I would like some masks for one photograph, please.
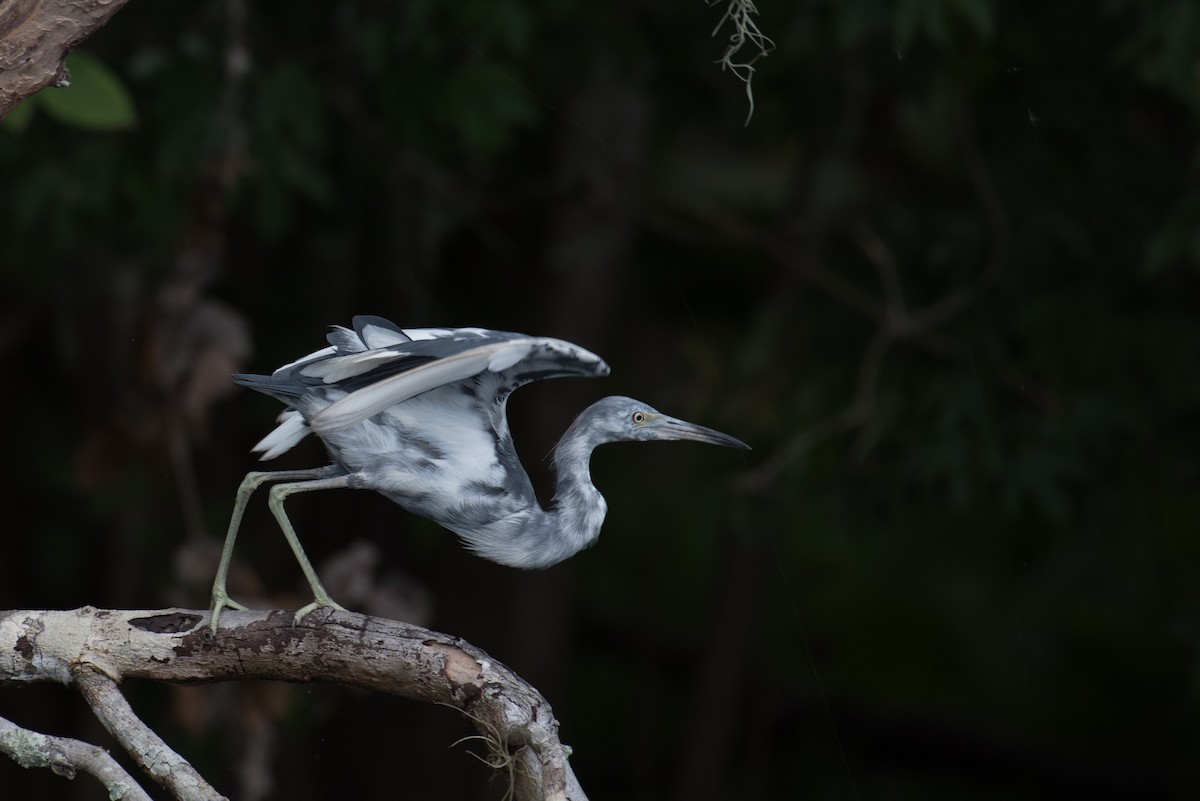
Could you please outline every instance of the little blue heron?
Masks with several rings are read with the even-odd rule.
[[[286,452],[312,432],[322,440],[334,464],[316,469],[248,473],[239,488],[212,593],[212,632],[223,608],[246,608],[227,596],[226,578],[238,530],[250,494],[263,483],[275,481],[268,502],[314,594],[314,601],[296,612],[296,622],[318,607],[340,608],[323,588],[282,506],[286,497],[301,492],[340,488],[370,489],[456,533],[468,548],[488,560],[519,568],[544,568],[566,559],[596,541],[608,506],[590,479],[590,453],[600,444],[619,441],[690,440],[748,449],[747,445],[732,436],[664,415],[645,403],[626,397],[605,397],[582,411],[552,451],[556,493],[550,510],[542,507],[518,458],[505,416],[510,392],[532,381],[553,377],[608,375],[609,365],[591,352],[562,340],[474,328],[444,329],[402,329],[382,317],[355,316],[352,330],[335,325],[327,338],[329,346],[280,368],[270,375],[236,374],[233,381],[286,403],[277,427],[253,448],[265,461]]]

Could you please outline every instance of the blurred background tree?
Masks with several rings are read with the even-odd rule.
[[[278,411],[269,400],[230,391],[229,371],[266,371],[320,345],[325,326],[370,312],[410,325],[479,325],[569,338],[607,357],[615,372],[602,382],[552,382],[518,392],[510,408],[518,446],[545,486],[545,453],[579,408],[600,394],[630,394],[753,443],[746,459],[697,446],[600,450],[593,467],[612,508],[598,547],[550,571],[526,574],[476,560],[444,532],[365,492],[295,499],[290,510],[307,548],[370,591],[334,596],[356,609],[403,615],[478,643],[542,689],[554,704],[582,782],[594,799],[1192,797],[1200,739],[1200,7],[1188,0],[1022,3],[987,0],[821,0],[763,5],[759,25],[779,48],[756,65],[752,122],[743,86],[716,65],[730,30],[710,39],[721,6],[528,0],[297,3],[218,0],[185,6],[134,1],[68,61],[89,83],[41,93],[0,124],[0,358],[9,381],[0,608],[206,605],[215,545],[254,444]],[[446,711],[324,687],[135,688],[134,704],[217,785],[238,798],[501,798],[504,789],[452,742],[470,731]],[[256,508],[243,530],[241,596],[280,606],[302,602],[298,573],[265,510]],[[49,686],[0,696],[4,716],[52,734],[96,735],[76,697]],[[99,798],[99,788],[0,763],[4,796]],[[314,466],[324,457],[316,444],[289,456],[288,466]]]

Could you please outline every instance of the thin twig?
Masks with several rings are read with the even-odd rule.
[[[47,735],[21,727],[0,717],[0,753],[6,754],[23,768],[46,768],[67,779],[73,779],[79,771],[94,776],[103,786],[112,801],[151,801],[149,795],[104,748],[72,738]]]
[[[857,241],[861,250],[875,269],[879,281],[884,303],[884,317],[881,323],[890,329],[891,333],[897,336],[905,335],[909,327],[908,315],[898,268],[894,257],[890,249],[878,234],[863,221],[855,226]]]
[[[74,685],[88,702],[97,718],[146,773],[164,786],[180,801],[229,801],[208,784],[196,770],[136,715],[113,679],[83,663],[74,673]]]
[[[882,435],[883,421],[876,412],[875,396],[883,361],[899,341],[949,361],[963,362],[967,357],[964,351],[939,333],[939,329],[968,311],[1001,280],[1007,268],[1010,232],[1006,210],[974,135],[969,110],[961,103],[957,119],[958,139],[967,172],[991,237],[991,250],[976,274],[964,284],[950,289],[922,308],[910,310],[905,301],[899,267],[888,244],[864,222],[854,226],[857,243],[879,278],[879,294],[873,294],[819,262],[795,234],[748,222],[725,210],[718,214],[706,214],[700,206],[691,208],[692,219],[655,207],[643,209],[644,217],[658,227],[693,241],[736,242],[764,253],[789,268],[790,274],[877,326],[875,335],[861,356],[853,398],[839,410],[790,437],[756,469],[737,483],[747,491],[762,491],[786,469],[823,442],[842,432],[859,431],[850,456],[859,463]],[[1046,405],[1051,392],[1026,392],[1026,381],[1010,382],[1001,374],[1001,384],[1029,401]]]

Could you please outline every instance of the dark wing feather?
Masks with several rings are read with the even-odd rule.
[[[493,402],[499,402],[517,388],[536,380],[566,376],[600,376],[609,373],[608,364],[587,350],[562,340],[475,328],[447,329],[401,329],[383,318],[364,315],[353,318],[354,331],[337,326],[328,338],[331,346],[278,369],[272,375],[236,374],[234,382],[271,396],[294,408],[299,398],[319,388],[338,389],[348,394],[312,415],[306,424],[319,433],[344,429],[423,392],[489,371],[497,379],[488,383],[494,393]]]
[[[494,386],[495,400],[499,400],[515,389],[534,380],[571,375],[588,376],[606,375],[610,369],[599,357],[577,346],[557,339],[534,337],[511,333],[466,329],[468,333],[415,341],[389,349],[394,355],[377,357],[369,364],[362,362],[363,371],[337,380],[336,385],[351,393],[316,413],[308,422],[317,433],[335,431],[352,426],[395,404],[437,387],[463,380],[487,371],[494,373],[500,379]],[[320,365],[302,367],[301,372],[307,375],[325,372]],[[336,374],[342,376],[345,369],[339,369]]]

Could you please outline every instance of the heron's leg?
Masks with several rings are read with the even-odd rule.
[[[321,607],[325,607],[345,611],[343,607],[333,601],[321,583],[297,536],[283,507],[283,503],[290,495],[310,491],[353,487],[355,476],[351,474],[274,485],[270,490],[268,505],[278,522],[314,595],[314,600],[296,612],[294,622],[299,623],[302,618],[310,612]]]
[[[251,472],[247,474],[237,490],[236,499],[212,591],[210,629],[215,635],[220,613],[224,608],[245,609],[245,606],[229,598],[226,587],[227,576],[240,524],[250,497],[255,490],[264,483],[278,481],[317,480],[341,473],[341,468],[333,465],[317,469]]]

